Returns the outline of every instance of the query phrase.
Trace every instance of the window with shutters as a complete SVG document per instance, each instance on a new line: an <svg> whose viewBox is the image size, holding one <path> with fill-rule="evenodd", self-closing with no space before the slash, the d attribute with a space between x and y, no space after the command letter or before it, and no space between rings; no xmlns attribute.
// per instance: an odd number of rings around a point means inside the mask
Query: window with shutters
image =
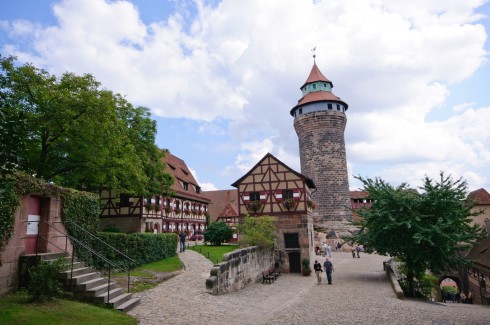
<svg viewBox="0 0 490 325"><path fill-rule="evenodd" d="M260 192L250 192L250 201L260 201Z"/></svg>

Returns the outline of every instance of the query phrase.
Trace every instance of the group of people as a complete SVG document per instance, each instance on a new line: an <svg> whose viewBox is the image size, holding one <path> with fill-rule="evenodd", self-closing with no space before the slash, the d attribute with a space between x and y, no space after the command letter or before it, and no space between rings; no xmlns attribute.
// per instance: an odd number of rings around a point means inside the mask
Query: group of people
<svg viewBox="0 0 490 325"><path fill-rule="evenodd" d="M443 302L453 301L451 302L454 303L467 303L472 304L472 292L470 291L467 296L466 296L464 292L458 293L460 292L455 293L447 291L442 293L442 298Z"/></svg>
<svg viewBox="0 0 490 325"><path fill-rule="evenodd" d="M352 257L355 258L356 258L357 255L357 258L360 258L361 247L358 245L356 245L356 246L352 248Z"/></svg>
<svg viewBox="0 0 490 325"><path fill-rule="evenodd" d="M332 273L334 269L332 262L330 261L328 257L327 257L324 263L322 269L322 265L317 261L319 260L315 260L314 266L314 270L317 278L317 284L321 284L321 274L325 269L327 280L329 285L332 285Z"/></svg>
<svg viewBox="0 0 490 325"><path fill-rule="evenodd" d="M323 257L327 256L331 258L332 257L331 252L332 254L332 249L331 245L326 243L324 241L320 247L315 247L315 251L316 255L320 255ZM334 245L336 253L337 252L339 252L341 247L341 243L336 241Z"/></svg>

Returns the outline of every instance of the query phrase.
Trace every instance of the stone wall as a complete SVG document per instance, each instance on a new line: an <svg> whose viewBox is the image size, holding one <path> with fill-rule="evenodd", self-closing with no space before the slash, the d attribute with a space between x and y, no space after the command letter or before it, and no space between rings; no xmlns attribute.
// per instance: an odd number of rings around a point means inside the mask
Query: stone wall
<svg viewBox="0 0 490 325"><path fill-rule="evenodd" d="M2 266L0 268L0 295L17 290L19 282L18 274L19 272L19 257L26 255L29 251L27 247L29 243L33 238L27 235L29 208L29 195L19 197L20 203L14 217L14 230L12 235L5 248L1 253ZM39 242L36 244L40 253L58 252L62 249L71 252L72 248L71 243L63 236L41 222L39 226ZM58 198L52 198L42 197L40 200L40 216L41 220L51 223L59 230L66 233L66 230L61 221L60 211L61 203ZM43 237L48 238L49 242L41 238Z"/></svg>
<svg viewBox="0 0 490 325"><path fill-rule="evenodd" d="M241 289L251 284L262 281L262 271L267 270L274 265L274 257L271 250L260 250L255 246L239 249L224 255L221 263L214 266L210 272L210 276L206 281L206 288L208 293L215 295L223 294L233 292Z"/></svg>

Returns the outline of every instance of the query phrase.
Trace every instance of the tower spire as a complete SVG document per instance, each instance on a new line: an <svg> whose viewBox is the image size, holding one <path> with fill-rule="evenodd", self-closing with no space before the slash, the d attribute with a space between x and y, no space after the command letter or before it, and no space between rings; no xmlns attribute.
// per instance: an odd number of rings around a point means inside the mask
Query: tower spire
<svg viewBox="0 0 490 325"><path fill-rule="evenodd" d="M314 65L316 65L316 55L315 50L316 52L316 46L311 50L313 53Z"/></svg>

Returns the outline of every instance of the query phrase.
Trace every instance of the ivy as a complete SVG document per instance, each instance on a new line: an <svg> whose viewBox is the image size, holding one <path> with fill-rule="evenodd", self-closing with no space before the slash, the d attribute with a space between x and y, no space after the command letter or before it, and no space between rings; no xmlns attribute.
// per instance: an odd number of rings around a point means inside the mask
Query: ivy
<svg viewBox="0 0 490 325"><path fill-rule="evenodd" d="M11 181L6 179L1 179L0 182L0 252L2 251L13 233L14 221L14 215L16 210L19 205L19 201L18 196ZM2 262L0 258L0 266L2 266Z"/></svg>
<svg viewBox="0 0 490 325"><path fill-rule="evenodd" d="M66 225L72 222L92 233L96 232L98 228L99 216L99 203L98 198L95 194L86 192L78 191L72 189L60 187L22 172L18 172L0 179L0 252L13 234L15 212L19 205L19 196L33 194L55 198L61 198L61 216L62 220ZM82 241L89 243L89 241L86 234L74 227L67 227L69 234Z"/></svg>

